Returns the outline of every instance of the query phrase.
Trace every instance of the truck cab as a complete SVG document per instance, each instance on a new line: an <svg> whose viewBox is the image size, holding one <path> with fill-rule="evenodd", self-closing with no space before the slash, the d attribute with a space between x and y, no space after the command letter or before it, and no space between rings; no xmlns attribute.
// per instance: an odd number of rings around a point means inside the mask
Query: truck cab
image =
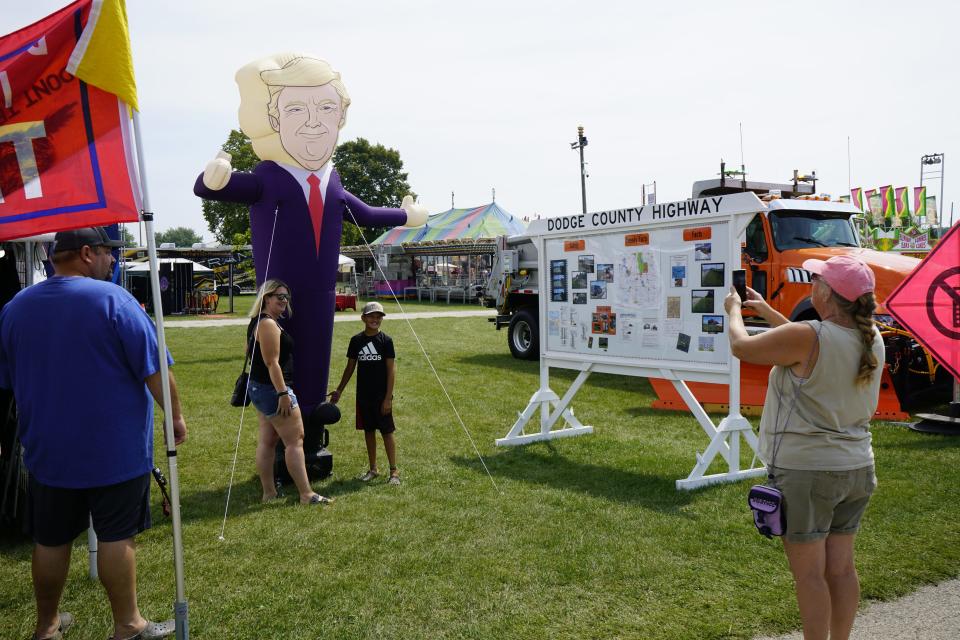
<svg viewBox="0 0 960 640"><path fill-rule="evenodd" d="M862 248L854 217L861 212L848 203L832 201L827 196L814 196L815 186L796 179L793 183L765 183L721 179L694 183L693 198L747 191L755 192L765 204L765 210L757 213L747 226L741 253L741 265L747 272L747 284L759 293L778 311L791 320L813 319L817 317L810 300L811 274L802 268L803 261L810 259L825 260L837 255L850 255L860 258L872 268L877 279L876 298L879 304L878 313L884 313L883 302L893 290L920 262L914 258Z"/></svg>

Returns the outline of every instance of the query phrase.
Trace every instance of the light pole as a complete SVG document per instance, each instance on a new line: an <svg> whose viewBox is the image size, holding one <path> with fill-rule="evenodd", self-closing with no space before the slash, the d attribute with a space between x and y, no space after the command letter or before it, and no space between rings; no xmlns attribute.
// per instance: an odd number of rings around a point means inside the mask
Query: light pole
<svg viewBox="0 0 960 640"><path fill-rule="evenodd" d="M926 173L926 179L940 179L940 197L938 203L938 215L937 217L938 227L942 227L944 206L943 201L944 171L945 165L945 153L923 155L921 158L921 171L920 184L922 188ZM940 165L938 169L932 167L933 165Z"/></svg>
<svg viewBox="0 0 960 640"><path fill-rule="evenodd" d="M579 150L581 182L582 202L582 211L585 215L587 211L586 203L585 184L586 171L583 148L588 145L588 141L584 134L584 126L578 126L578 138L576 142L570 143L571 149L575 150Z"/></svg>

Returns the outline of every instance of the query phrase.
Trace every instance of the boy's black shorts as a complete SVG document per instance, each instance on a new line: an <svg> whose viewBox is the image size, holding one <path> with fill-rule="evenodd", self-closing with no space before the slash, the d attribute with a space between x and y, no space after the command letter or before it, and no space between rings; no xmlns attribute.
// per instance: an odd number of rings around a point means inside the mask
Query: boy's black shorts
<svg viewBox="0 0 960 640"><path fill-rule="evenodd" d="M35 542L40 545L55 547L70 543L81 533L89 527L91 515L97 538L103 542L114 542L131 538L151 527L150 510L150 473L117 484L99 487L77 489L45 486L31 476L29 481L26 514L28 528Z"/></svg>
<svg viewBox="0 0 960 640"><path fill-rule="evenodd" d="M396 430L392 414L380 414L380 403L375 403L368 407L363 407L359 404L356 405L356 429L368 432L374 432L379 430L383 435L390 434Z"/></svg>

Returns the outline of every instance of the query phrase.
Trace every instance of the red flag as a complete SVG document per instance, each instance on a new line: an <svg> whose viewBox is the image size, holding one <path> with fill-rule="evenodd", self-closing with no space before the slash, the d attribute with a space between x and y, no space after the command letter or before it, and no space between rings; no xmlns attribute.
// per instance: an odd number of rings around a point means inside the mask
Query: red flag
<svg viewBox="0 0 960 640"><path fill-rule="evenodd" d="M0 39L0 241L72 228L138 220L140 205L140 186L136 176L128 107L114 95L82 81L64 70L89 18L92 0L79 0L36 23Z"/></svg>

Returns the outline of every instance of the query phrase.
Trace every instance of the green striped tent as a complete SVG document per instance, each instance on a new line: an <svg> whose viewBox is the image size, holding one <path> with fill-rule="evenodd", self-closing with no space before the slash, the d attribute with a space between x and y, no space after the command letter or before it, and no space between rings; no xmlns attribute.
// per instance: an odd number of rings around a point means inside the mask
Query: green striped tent
<svg viewBox="0 0 960 640"><path fill-rule="evenodd" d="M525 223L515 216L505 211L494 202L480 207L451 209L447 211L430 216L424 226L416 228L396 227L378 237L372 244L397 245L405 243L438 240L488 238L523 233L526 229Z"/></svg>

